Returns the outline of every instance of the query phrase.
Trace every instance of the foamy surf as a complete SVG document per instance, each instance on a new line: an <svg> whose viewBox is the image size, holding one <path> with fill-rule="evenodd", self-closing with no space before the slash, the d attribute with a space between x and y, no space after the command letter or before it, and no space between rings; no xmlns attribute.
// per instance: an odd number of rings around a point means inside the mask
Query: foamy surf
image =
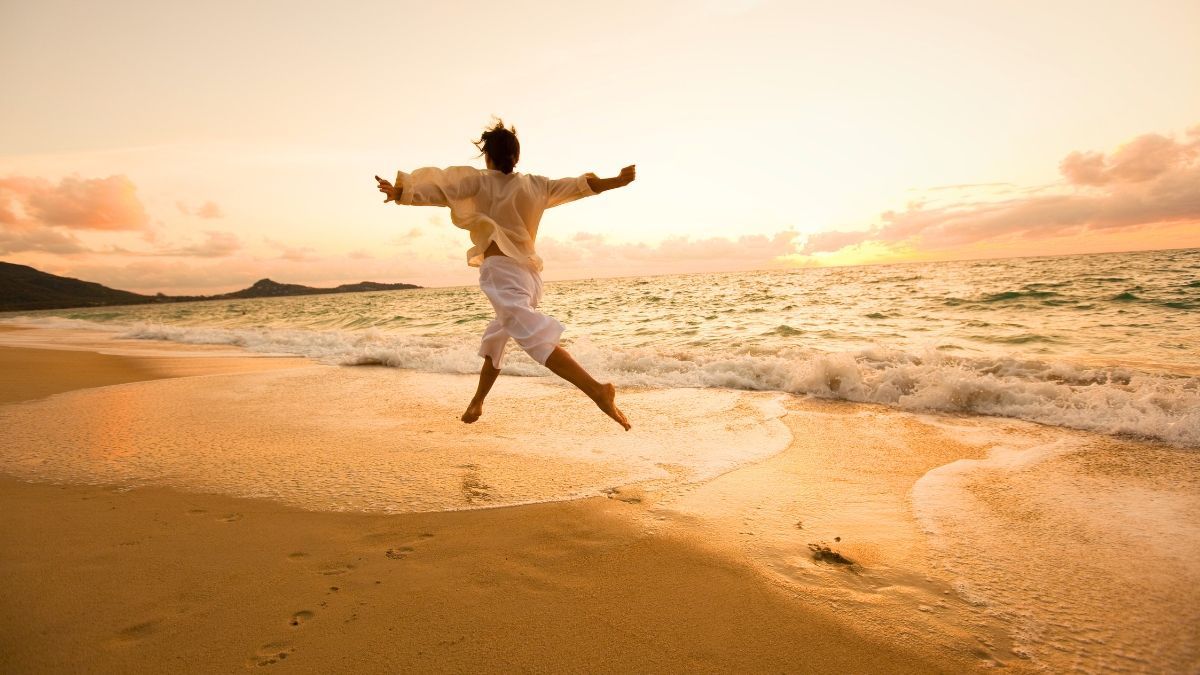
<svg viewBox="0 0 1200 675"><path fill-rule="evenodd" d="M663 487L706 480L779 451L790 437L778 419L784 411L767 396L716 390L666 390L623 393L619 403L637 424L633 433L621 430L574 389L526 379L505 380L496 386L503 393L488 401L483 420L468 428L458 418L472 382L462 377L394 370L335 368L320 365L266 372L146 381L71 392L46 399L0 407L0 472L28 479L131 486L156 485L280 501L313 510L358 511L398 513L494 507L595 496L613 488L634 483Z"/></svg>
<svg viewBox="0 0 1200 675"><path fill-rule="evenodd" d="M1059 438L1032 442L1009 433L984 459L963 459L931 470L912 487L913 510L929 539L934 567L950 578L958 594L985 615L1007 624L1014 653L1049 671L1112 672L1191 672L1200 660L1200 650L1188 627L1200 624L1200 571L1194 562L1200 549L1200 456L1167 447L1064 434Z"/></svg>
<svg viewBox="0 0 1200 675"><path fill-rule="evenodd" d="M879 346L850 352L831 353L795 348L772 351L750 348L727 352L680 348L662 350L603 348L583 337L568 345L578 360L598 376L621 385L660 388L722 388L779 392L886 405L905 410L1000 416L1101 433L1158 440L1185 447L1200 447L1200 377L1144 372L1130 367L1100 366L1008 356L967 357L948 354L934 349L913 353ZM480 367L474 340L400 335L375 329L356 331L327 331L280 328L228 328L150 324L107 324L52 317L6 321L48 328L103 330L123 339L162 340L191 345L231 345L261 354L296 354L334 365L383 365L426 372L473 373ZM515 349L504 372L524 376L545 376L549 372Z"/></svg>

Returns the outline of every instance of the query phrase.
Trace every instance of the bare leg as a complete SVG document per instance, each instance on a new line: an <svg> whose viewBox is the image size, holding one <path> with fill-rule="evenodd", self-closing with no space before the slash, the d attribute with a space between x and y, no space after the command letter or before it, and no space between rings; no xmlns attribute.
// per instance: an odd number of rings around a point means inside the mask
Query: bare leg
<svg viewBox="0 0 1200 675"><path fill-rule="evenodd" d="M599 408L628 431L631 427L626 417L615 404L615 388L609 383L602 384L598 382L572 358L569 353L560 347L556 347L546 361L546 367L559 376L576 386L593 400Z"/></svg>
<svg viewBox="0 0 1200 675"><path fill-rule="evenodd" d="M483 403L501 371L494 367L490 356L485 356L480 375L476 393L460 419L467 424L477 421L482 414Z"/></svg>

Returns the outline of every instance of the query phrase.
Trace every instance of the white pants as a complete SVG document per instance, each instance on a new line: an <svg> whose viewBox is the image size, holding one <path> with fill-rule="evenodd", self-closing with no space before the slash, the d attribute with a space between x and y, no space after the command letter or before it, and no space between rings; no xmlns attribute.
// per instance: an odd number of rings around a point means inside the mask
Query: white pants
<svg viewBox="0 0 1200 675"><path fill-rule="evenodd" d="M495 368L502 368L507 340L511 337L535 360L543 365L558 344L564 327L555 319L535 310L542 296L542 281L537 271L507 256L495 255L484 259L480 267L480 286L496 312L496 318L485 329L479 352L480 357L490 357Z"/></svg>

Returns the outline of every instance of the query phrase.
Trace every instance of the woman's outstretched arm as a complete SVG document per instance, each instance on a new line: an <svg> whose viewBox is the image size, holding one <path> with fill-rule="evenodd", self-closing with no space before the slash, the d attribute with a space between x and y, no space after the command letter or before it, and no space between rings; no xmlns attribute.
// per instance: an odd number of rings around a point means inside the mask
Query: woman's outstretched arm
<svg viewBox="0 0 1200 675"><path fill-rule="evenodd" d="M636 177L636 165L630 165L623 168L620 172L618 176L611 178L599 178L593 174L589 174L587 180L589 188L596 194L613 189L623 187L634 181Z"/></svg>
<svg viewBox="0 0 1200 675"><path fill-rule="evenodd" d="M479 170L471 167L452 167L445 169L426 167L414 171L410 174L402 171L397 172L396 185L376 175L379 191L385 195L385 203L392 202L405 205L428 206L451 206L453 202L474 196L479 188Z"/></svg>
<svg viewBox="0 0 1200 675"><path fill-rule="evenodd" d="M542 176L533 176L534 180L540 185L544 192L546 200L546 208L550 208L575 201L575 200L627 185L635 179L636 165L631 165L622 169L618 176L611 178L601 178L590 172L579 176L551 180Z"/></svg>

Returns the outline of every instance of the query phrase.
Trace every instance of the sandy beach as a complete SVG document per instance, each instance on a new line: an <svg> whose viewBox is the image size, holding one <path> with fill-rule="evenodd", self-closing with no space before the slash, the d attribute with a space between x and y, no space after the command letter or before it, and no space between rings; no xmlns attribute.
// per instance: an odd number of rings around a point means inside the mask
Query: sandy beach
<svg viewBox="0 0 1200 675"><path fill-rule="evenodd" d="M574 672L621 669L649 672L960 672L1004 667L1021 671L1078 663L1149 667L1137 644L1172 645L1158 663L1185 664L1196 658L1196 642L1182 634L1200 580L1187 554L1198 536L1184 515L1197 509L1197 460L1187 451L1013 420L908 413L871 405L723 389L626 389L621 404L639 426L626 435L569 389L542 378L503 377L480 423L467 427L456 419L472 377L392 368L330 366L295 357L251 355L234 348L127 339L82 330L8 329L0 353L0 514L4 667L18 672L229 672L262 667L309 672ZM1144 564L1125 563L1134 549Z"/></svg>
<svg viewBox="0 0 1200 675"><path fill-rule="evenodd" d="M856 630L854 623L773 584L738 557L666 531L647 532L638 515L648 507L634 498L605 498L465 511L385 515L309 511L273 502L152 487L35 483L8 478L0 482L4 539L1 558L5 669L17 672L223 672L270 667L300 672L493 671L557 672L614 669L664 672L705 671L923 671L956 669L952 660L881 641ZM170 364L151 357L107 356L86 351L0 349L1 371L22 375L3 378L4 401L27 401L70 390L177 376ZM256 372L264 359L224 359L208 372Z"/></svg>
<svg viewBox="0 0 1200 675"><path fill-rule="evenodd" d="M266 502L163 490L29 484L3 480L5 667L12 672L228 672L267 666L299 672L435 672L488 671L575 672L610 668L663 672L753 670L813 672L830 670L916 672L939 669L919 655L866 639L850 626L769 586L745 566L684 543L647 535L628 523L625 503L607 499L465 512L399 516L311 513Z"/></svg>

